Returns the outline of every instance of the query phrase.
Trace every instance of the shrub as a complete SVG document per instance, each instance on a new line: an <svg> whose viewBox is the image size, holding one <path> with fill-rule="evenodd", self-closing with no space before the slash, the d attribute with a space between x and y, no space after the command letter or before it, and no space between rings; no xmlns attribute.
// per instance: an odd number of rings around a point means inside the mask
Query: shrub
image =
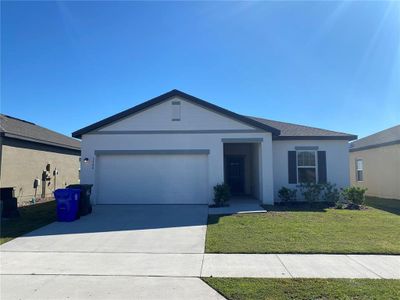
<svg viewBox="0 0 400 300"><path fill-rule="evenodd" d="M354 187L349 187L344 189L343 188L341 193L344 199L353 204L359 205L363 205L365 201L365 193L367 190L366 188L356 187L352 186Z"/></svg>
<svg viewBox="0 0 400 300"><path fill-rule="evenodd" d="M298 186L300 190L300 192L303 196L305 201L309 202L311 204L316 201L318 201L321 193L322 187L322 185L320 184L310 182L308 183L303 183L299 185Z"/></svg>
<svg viewBox="0 0 400 300"><path fill-rule="evenodd" d="M296 197L297 191L296 189L292 189L284 187L282 187L278 192L279 199L283 202L291 202L296 201Z"/></svg>
<svg viewBox="0 0 400 300"><path fill-rule="evenodd" d="M330 203L334 203L336 204L341 201L340 197L340 193L338 188L336 188L336 184L332 184L328 182L322 185L322 200Z"/></svg>
<svg viewBox="0 0 400 300"><path fill-rule="evenodd" d="M228 185L224 183L220 184L218 184L214 186L214 201L217 206L223 206L230 198L230 189Z"/></svg>

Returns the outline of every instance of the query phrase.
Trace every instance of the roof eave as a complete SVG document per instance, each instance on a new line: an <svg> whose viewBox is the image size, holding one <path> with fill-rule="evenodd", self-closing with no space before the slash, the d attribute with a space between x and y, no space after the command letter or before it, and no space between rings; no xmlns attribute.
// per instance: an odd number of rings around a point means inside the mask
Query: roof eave
<svg viewBox="0 0 400 300"><path fill-rule="evenodd" d="M69 145L43 140L33 138L19 135L13 134L7 132L3 132L2 131L1 136L7 138L14 139L31 142L41 144L57 147L66 149L73 150L81 151L81 149L82 148Z"/></svg>

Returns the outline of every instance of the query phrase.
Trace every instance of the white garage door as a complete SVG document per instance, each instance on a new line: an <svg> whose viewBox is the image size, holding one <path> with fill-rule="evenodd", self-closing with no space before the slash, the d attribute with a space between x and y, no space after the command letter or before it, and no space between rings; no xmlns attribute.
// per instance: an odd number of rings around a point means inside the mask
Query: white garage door
<svg viewBox="0 0 400 300"><path fill-rule="evenodd" d="M96 178L97 204L204 204L208 203L207 173L208 165L208 156L205 154L131 154L105 155L103 154L98 156L96 171Z"/></svg>

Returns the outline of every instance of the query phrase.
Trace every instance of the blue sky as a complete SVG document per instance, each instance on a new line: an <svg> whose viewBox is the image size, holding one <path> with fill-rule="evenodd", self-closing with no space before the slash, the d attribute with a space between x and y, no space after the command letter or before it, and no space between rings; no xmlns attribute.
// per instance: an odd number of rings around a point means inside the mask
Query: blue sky
<svg viewBox="0 0 400 300"><path fill-rule="evenodd" d="M400 2L157 2L1 2L1 112L28 120L68 135L75 130L175 88L239 113L357 134L361 137L400 123Z"/></svg>

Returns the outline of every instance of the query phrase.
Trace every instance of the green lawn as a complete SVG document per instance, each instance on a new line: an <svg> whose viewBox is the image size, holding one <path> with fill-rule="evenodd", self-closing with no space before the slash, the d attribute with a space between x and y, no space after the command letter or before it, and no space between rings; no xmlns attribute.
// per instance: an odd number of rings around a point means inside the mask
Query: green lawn
<svg viewBox="0 0 400 300"><path fill-rule="evenodd" d="M400 201L394 200L388 200L390 205L385 206L384 199L368 199L370 205L374 204L381 209L370 207L366 210L356 211L317 207L310 209L308 205L289 207L276 206L266 207L269 212L257 214L222 216L209 216L209 222L206 240L206 252L221 253L364 253L387 254L400 254L400 218L399 213Z"/></svg>
<svg viewBox="0 0 400 300"><path fill-rule="evenodd" d="M228 299L233 300L240 300L283 299L291 299L302 300L317 299L321 300L334 299L352 299L356 300L367 299L400 299L400 280L366 279L281 279L227 278L203 278L204 281Z"/></svg>
<svg viewBox="0 0 400 300"><path fill-rule="evenodd" d="M5 220L1 220L1 226L0 245L19 236L55 221L56 219L56 208L55 201L51 201L49 202L41 203L29 206L18 208L21 216L20 218Z"/></svg>

